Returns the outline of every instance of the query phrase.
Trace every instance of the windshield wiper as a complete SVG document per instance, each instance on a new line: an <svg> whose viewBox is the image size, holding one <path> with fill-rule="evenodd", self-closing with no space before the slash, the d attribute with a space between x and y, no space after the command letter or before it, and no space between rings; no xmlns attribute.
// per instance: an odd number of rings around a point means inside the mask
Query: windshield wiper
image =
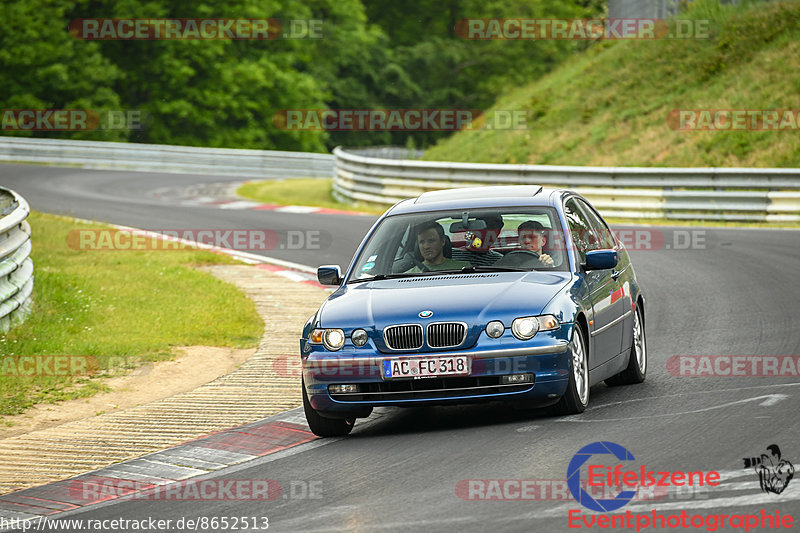
<svg viewBox="0 0 800 533"><path fill-rule="evenodd" d="M530 272L530 269L512 267L478 266L465 266L460 269L456 269L436 271L435 270L411 273L403 273L379 274L372 277L349 280L348 283L357 283L411 277L419 277L443 275L450 275L466 273L481 272Z"/></svg>
<svg viewBox="0 0 800 533"><path fill-rule="evenodd" d="M394 273L392 274L379 274L372 277L355 279L349 280L348 283L355 283L393 279L416 276L426 273Z"/></svg>
<svg viewBox="0 0 800 533"><path fill-rule="evenodd" d="M493 266L466 266L456 272L524 272L530 272L531 269L515 267Z"/></svg>

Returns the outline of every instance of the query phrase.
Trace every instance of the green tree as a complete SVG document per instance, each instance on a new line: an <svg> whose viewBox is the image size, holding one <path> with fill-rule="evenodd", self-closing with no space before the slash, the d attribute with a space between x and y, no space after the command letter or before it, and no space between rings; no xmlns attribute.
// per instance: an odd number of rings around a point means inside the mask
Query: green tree
<svg viewBox="0 0 800 533"><path fill-rule="evenodd" d="M76 41L67 31L68 14L76 7L76 2L55 2L44 0L4 2L0 10L0 110L27 109L89 109L101 112L120 108L121 102L115 90L115 83L120 77L120 71L102 54L98 43ZM109 140L125 140L126 132L40 132L3 130L3 135L82 138L96 138L100 135Z"/></svg>
<svg viewBox="0 0 800 533"><path fill-rule="evenodd" d="M273 40L181 40L105 41L101 43L102 51L121 72L117 88L126 105L146 112L149 118L146 129L134 133L133 139L141 142L243 148L324 151L324 132L287 131L274 127L273 118L276 111L287 108L324 106L324 92L305 68L311 59L308 42L277 39ZM118 17L145 18L307 18L310 12L299 2L236 0L217 2L140 2L133 0L119 0L106 9L87 9L86 13L109 12Z"/></svg>
<svg viewBox="0 0 800 533"><path fill-rule="evenodd" d="M449 133L445 132L351 132L289 131L272 122L276 114L288 109L372 109L377 108L488 109L500 93L542 75L582 44L569 41L482 41L461 39L454 29L461 18L568 18L592 15L600 10L601 0L449 0L371 1L365 5L361 0L173 0L73 0L56 5L44 0L9 0L4 5L0 25L0 72L5 83L1 99L4 108L72 108L141 110L146 114L145 127L139 130L81 132L77 134L35 133L80 138L129 140L140 142L225 147L322 151L335 145L411 144L424 147ZM227 40L80 40L67 32L70 20L97 17L134 18L277 18L283 20L323 20L323 39Z"/></svg>

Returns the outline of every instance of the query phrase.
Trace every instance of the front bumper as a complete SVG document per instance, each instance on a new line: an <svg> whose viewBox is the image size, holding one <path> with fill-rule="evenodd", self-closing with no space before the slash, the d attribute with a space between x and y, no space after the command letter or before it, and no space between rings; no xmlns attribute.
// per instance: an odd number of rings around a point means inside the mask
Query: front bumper
<svg viewBox="0 0 800 533"><path fill-rule="evenodd" d="M572 324L563 324L560 330L529 341L519 341L509 335L496 339L483 338L471 349L434 352L381 353L369 345L362 348L347 346L336 352L330 352L317 345L302 359L303 377L310 403L314 409L325 413L344 415L350 412L362 411L367 407L426 405L499 400L519 401L540 400L555 400L564 394L568 382L571 356L568 340ZM471 370L468 376L447 376L426 378L385 380L382 376L383 361L390 359L448 356L465 355L471 359ZM514 374L534 374L534 383L502 384L500 377ZM358 384L360 391L348 393L330 393L329 385Z"/></svg>

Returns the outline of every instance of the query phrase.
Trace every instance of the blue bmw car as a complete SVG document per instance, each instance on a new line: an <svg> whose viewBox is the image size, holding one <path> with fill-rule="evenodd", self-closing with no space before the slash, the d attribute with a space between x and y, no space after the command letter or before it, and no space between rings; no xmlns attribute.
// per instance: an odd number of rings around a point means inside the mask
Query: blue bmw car
<svg viewBox="0 0 800 533"><path fill-rule="evenodd" d="M549 407L556 414L581 414L589 403L590 387L602 381L612 385L640 383L645 379L647 361L645 330L645 300L626 249L587 200L573 192L532 186L474 187L432 192L396 204L377 221L365 237L346 273L337 266L319 266L319 282L338 287L304 326L301 341L304 410L310 429L319 437L348 435L357 418L368 417L375 406L414 406L503 400L524 407Z"/></svg>

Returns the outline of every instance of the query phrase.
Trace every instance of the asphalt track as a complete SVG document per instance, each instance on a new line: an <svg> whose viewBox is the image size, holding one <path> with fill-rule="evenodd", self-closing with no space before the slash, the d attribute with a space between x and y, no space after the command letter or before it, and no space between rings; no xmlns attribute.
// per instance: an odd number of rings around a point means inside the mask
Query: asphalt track
<svg viewBox="0 0 800 533"><path fill-rule="evenodd" d="M761 492L754 470L742 470L742 458L761 455L769 444L779 444L784 458L800 466L800 380L796 377L689 378L671 375L665 366L669 357L680 355L724 355L769 356L800 355L799 281L800 231L698 228L704 245L680 250L673 245L682 242L687 228L657 228L671 248L630 251L635 268L647 294L648 379L641 385L618 388L593 387L590 408L580 417L553 418L541 412L513 411L500 404L414 409L382 409L367 422L359 422L350 437L317 441L217 473L215 479L276 479L284 487L282 496L272 501L120 501L58 516L73 519L172 519L207 517L268 517L271 531L487 531L569 531L568 511L582 509L573 499L538 491L535 500L468 501L467 479L564 480L571 457L586 444L606 439L626 447L649 471L721 471L726 482L713 490L672 492L652 502L630 502L621 512L681 514L782 512L800 520L800 480L795 479L780 496ZM36 210L153 229L213 228L272 229L284 236L288 230L326 230L332 238L324 250L273 250L269 256L314 266L324 263L346 264L374 218L227 210L176 205L152 194L163 187L183 188L197 183L225 181L222 177L84 170L22 165L0 165L0 184L21 192Z"/></svg>

